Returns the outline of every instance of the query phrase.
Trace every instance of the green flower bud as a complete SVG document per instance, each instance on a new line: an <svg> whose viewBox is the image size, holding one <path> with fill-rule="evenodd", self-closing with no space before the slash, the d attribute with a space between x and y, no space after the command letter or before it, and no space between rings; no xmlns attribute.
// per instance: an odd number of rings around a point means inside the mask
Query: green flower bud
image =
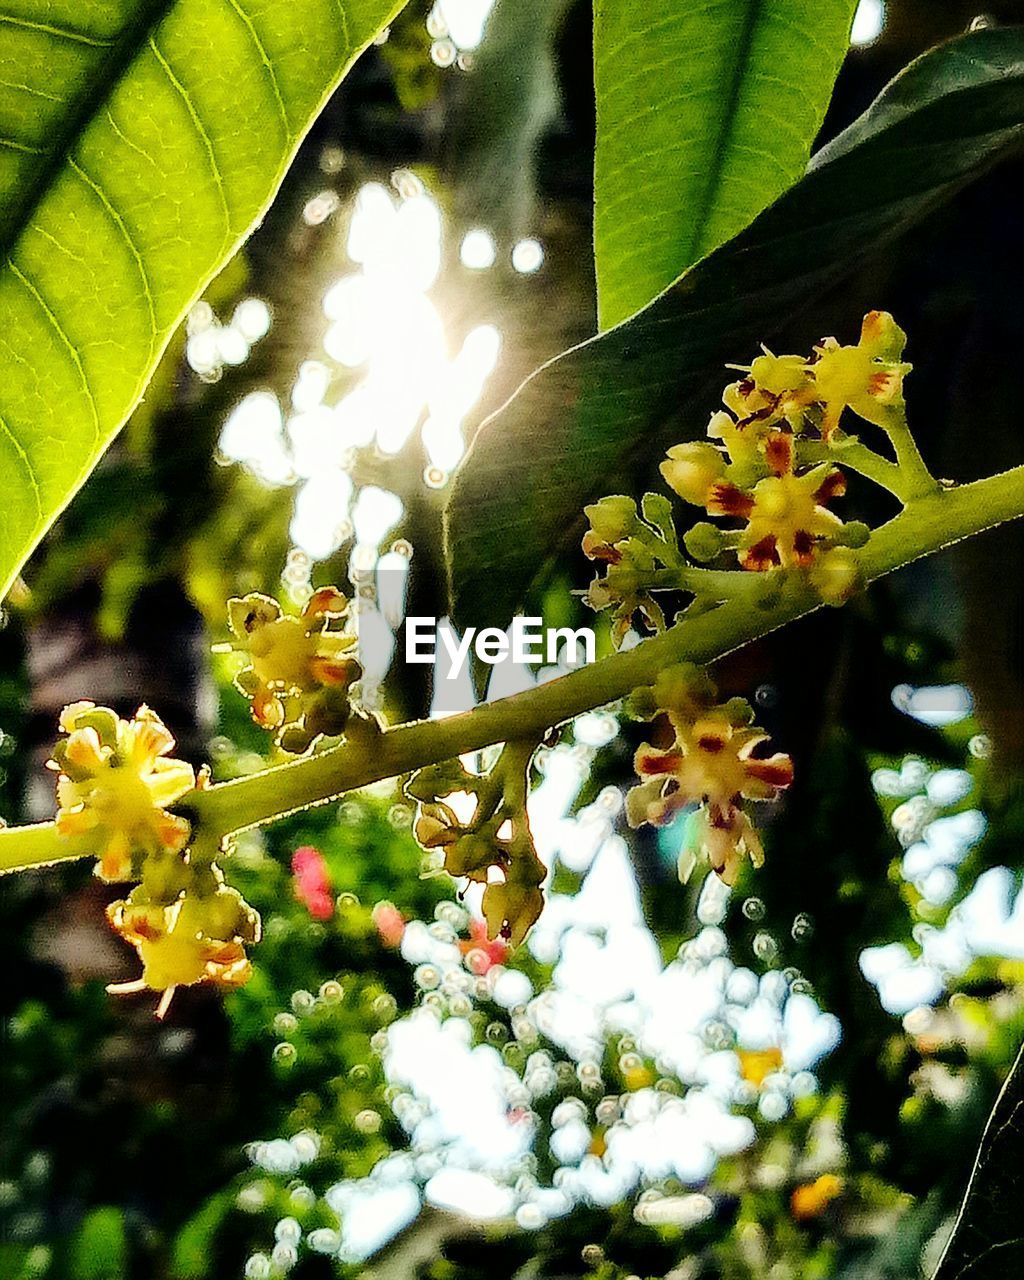
<svg viewBox="0 0 1024 1280"><path fill-rule="evenodd" d="M684 500L698 506L705 507L711 486L724 475L726 463L722 453L713 445L707 442L691 442L677 445L668 450L668 460L660 464L660 471L667 484Z"/></svg>
<svg viewBox="0 0 1024 1280"><path fill-rule="evenodd" d="M844 524L842 530L838 531L835 543L854 549L858 549L864 546L870 538L871 530L867 524L859 521L852 521Z"/></svg>
<svg viewBox="0 0 1024 1280"><path fill-rule="evenodd" d="M584 512L590 521L591 527L598 541L603 544L614 545L631 534L635 529L638 522L636 503L632 498L620 495L613 495L601 499L598 503L586 506Z"/></svg>
<svg viewBox="0 0 1024 1280"><path fill-rule="evenodd" d="M724 539L722 531L710 523L703 520L691 527L684 536L683 542L686 550L692 559L700 563L713 561L723 551Z"/></svg>

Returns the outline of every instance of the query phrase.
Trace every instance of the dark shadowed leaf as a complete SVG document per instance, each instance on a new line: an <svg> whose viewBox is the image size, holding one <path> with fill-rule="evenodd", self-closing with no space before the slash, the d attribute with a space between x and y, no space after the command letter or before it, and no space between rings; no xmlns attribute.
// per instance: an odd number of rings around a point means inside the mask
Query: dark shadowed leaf
<svg viewBox="0 0 1024 1280"><path fill-rule="evenodd" d="M1007 1280L1024 1274L1024 1221L1021 1214L1021 1195L1024 1184L1024 1056L1024 1052L1017 1059L988 1122L963 1205L950 1240L932 1280Z"/></svg>

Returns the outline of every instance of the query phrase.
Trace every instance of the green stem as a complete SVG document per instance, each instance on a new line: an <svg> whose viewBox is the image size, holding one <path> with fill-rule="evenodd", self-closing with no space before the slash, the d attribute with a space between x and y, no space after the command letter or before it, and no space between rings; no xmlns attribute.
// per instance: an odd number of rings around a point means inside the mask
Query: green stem
<svg viewBox="0 0 1024 1280"><path fill-rule="evenodd" d="M898 464L883 457L858 440L838 447L816 442L800 445L799 462L814 465L823 462L830 462L859 474L892 493L902 501L906 502L906 492L909 486Z"/></svg>
<svg viewBox="0 0 1024 1280"><path fill-rule="evenodd" d="M346 792L510 739L539 739L548 728L627 695L634 688L652 683L660 669L683 660L706 664L822 606L802 572L777 574L778 591L769 607L756 608L745 593L646 640L635 647L518 694L442 720L406 723L364 740L351 741L253 775L192 793L180 807L204 832L219 839L244 829L261 825L312 805L332 801ZM957 488L931 488L873 534L859 555L866 579L873 581L919 558L1024 513L1024 465L1010 471ZM50 823L38 826L0 830L0 870L13 870L80 856L69 852Z"/></svg>
<svg viewBox="0 0 1024 1280"><path fill-rule="evenodd" d="M889 424L884 428L893 446L900 475L900 489L892 490L905 504L937 490L939 485L926 466L907 423L905 407L892 405L892 414Z"/></svg>
<svg viewBox="0 0 1024 1280"><path fill-rule="evenodd" d="M0 873L50 865L61 861L70 860L85 856L77 851L69 851L68 842L57 834L54 823L50 822L25 826L0 828Z"/></svg>
<svg viewBox="0 0 1024 1280"><path fill-rule="evenodd" d="M683 567L655 570L643 575L642 586L649 590L678 590L692 593L696 596L714 601L725 601L743 594L747 598L762 593L767 586L762 575L742 570L713 570L688 565Z"/></svg>

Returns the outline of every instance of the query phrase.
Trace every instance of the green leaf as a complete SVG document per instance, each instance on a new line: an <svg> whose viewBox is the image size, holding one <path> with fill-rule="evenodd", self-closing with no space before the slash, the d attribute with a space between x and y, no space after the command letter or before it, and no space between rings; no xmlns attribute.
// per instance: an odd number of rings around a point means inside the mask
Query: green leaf
<svg viewBox="0 0 1024 1280"><path fill-rule="evenodd" d="M0 24L0 467L6 483L0 525L0 597L5 593L25 559L86 477L140 398L162 351L186 311L260 220L302 137L352 61L402 4L396 0L7 0Z"/></svg>
<svg viewBox="0 0 1024 1280"><path fill-rule="evenodd" d="M1024 1273L1024 1226L1021 1221L1020 1198L1024 1169L1024 1055L1022 1051L1008 1077L987 1124L962 1207L949 1241L932 1280L1004 1280Z"/></svg>
<svg viewBox="0 0 1024 1280"><path fill-rule="evenodd" d="M648 0L641 10L623 0L595 0L594 59L597 118L595 169L595 248L600 326L607 329L637 312L687 268L741 230L802 174L846 52L856 0L708 0L695 6L674 0Z"/></svg>
<svg viewBox="0 0 1024 1280"><path fill-rule="evenodd" d="M860 268L865 258L926 215L1019 145L1024 135L1024 30L1018 27L977 31L925 54L900 75L861 118L815 157L806 176L733 241L715 251L630 321L559 356L534 373L503 408L482 426L455 479L446 509L446 542L454 616L462 623L502 625L523 600L532 581L579 530L582 507L608 493L636 492L663 447L703 436L707 417L721 393L725 363L750 357L758 341L772 342L780 324L806 302Z"/></svg>
<svg viewBox="0 0 1024 1280"><path fill-rule="evenodd" d="M83 1221L74 1240L72 1252L73 1273L78 1280L123 1280L127 1270L127 1243L124 1220L121 1209L114 1205L93 1209Z"/></svg>

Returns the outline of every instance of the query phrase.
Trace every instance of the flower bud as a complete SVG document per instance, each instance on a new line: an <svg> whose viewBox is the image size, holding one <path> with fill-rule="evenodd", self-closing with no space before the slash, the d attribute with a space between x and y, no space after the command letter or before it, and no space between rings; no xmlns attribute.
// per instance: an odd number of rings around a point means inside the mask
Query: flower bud
<svg viewBox="0 0 1024 1280"><path fill-rule="evenodd" d="M636 503L632 498L620 495L613 495L602 498L599 502L584 507L584 512L589 520L596 542L605 545L614 545L630 535L635 529L638 522Z"/></svg>
<svg viewBox="0 0 1024 1280"><path fill-rule="evenodd" d="M667 484L685 501L701 507L705 506L710 487L724 475L726 464L721 452L708 442L691 442L677 445L668 450L668 461L660 463L660 471Z"/></svg>
<svg viewBox="0 0 1024 1280"><path fill-rule="evenodd" d="M685 549L692 559L700 563L712 562L721 552L724 544L724 536L721 530L707 521L701 521L690 528L684 536L683 541Z"/></svg>

